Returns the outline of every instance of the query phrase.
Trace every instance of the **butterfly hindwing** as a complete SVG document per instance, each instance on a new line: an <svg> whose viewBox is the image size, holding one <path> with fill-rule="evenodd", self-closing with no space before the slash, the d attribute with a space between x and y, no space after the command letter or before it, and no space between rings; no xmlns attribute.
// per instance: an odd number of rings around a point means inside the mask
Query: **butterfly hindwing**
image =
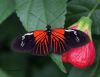
<svg viewBox="0 0 100 77"><path fill-rule="evenodd" d="M33 33L35 40L34 39L35 43L33 50L33 54L36 55L48 55L49 54L48 41L48 37L46 31L42 30L38 30L34 32Z"/></svg>

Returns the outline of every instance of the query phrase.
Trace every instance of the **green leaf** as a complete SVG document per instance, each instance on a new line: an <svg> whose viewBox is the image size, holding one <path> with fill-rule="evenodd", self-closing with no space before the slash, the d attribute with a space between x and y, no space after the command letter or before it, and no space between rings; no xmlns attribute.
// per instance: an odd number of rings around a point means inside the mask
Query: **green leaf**
<svg viewBox="0 0 100 77"><path fill-rule="evenodd" d="M28 31L31 31L39 29L45 29L46 25L49 24L54 28L57 27L63 27L65 18L66 10L66 1L68 0L16 0L16 10L17 14L20 19L20 20L23 24L24 28Z"/></svg>
<svg viewBox="0 0 100 77"><path fill-rule="evenodd" d="M85 0L87 1L83 0L71 0L68 4L68 10L69 8L68 13L69 13L66 18L67 18L66 21L67 26L68 25L72 25L72 23L76 23L74 22L78 21L79 18L83 16L87 16L88 14L97 2L96 0ZM100 26L97 25L100 25L99 19L100 21L100 14L99 16L100 12L100 5L98 5L97 9L96 9L91 18L92 18L93 22L93 25L92 30L94 34L100 34Z"/></svg>
<svg viewBox="0 0 100 77"><path fill-rule="evenodd" d="M7 74L1 69L0 70L0 77L12 77Z"/></svg>
<svg viewBox="0 0 100 77"><path fill-rule="evenodd" d="M80 69L73 67L72 68L68 76L69 77L94 77L94 75L98 67L98 64L100 63L95 63L97 64L93 64L95 65L84 69Z"/></svg>
<svg viewBox="0 0 100 77"><path fill-rule="evenodd" d="M14 0L0 0L0 24L10 15L13 13L15 9L15 5Z"/></svg>
<svg viewBox="0 0 100 77"><path fill-rule="evenodd" d="M66 69L65 68L61 59L61 56L56 54L52 54L54 53L50 54L51 59L56 63L62 72L67 73Z"/></svg>

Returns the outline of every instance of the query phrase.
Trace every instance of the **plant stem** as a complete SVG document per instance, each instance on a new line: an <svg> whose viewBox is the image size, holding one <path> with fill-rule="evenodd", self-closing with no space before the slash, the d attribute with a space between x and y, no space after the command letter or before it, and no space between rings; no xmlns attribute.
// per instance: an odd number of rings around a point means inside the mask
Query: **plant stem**
<svg viewBox="0 0 100 77"><path fill-rule="evenodd" d="M96 9L98 5L98 3L96 3L96 4L90 12L89 11L88 17L90 18L91 17L93 13Z"/></svg>

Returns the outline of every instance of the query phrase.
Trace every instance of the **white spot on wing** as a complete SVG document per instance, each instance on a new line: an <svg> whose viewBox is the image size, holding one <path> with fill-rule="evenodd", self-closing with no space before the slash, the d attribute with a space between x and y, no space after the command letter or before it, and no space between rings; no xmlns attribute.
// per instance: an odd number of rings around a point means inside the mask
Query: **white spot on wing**
<svg viewBox="0 0 100 77"><path fill-rule="evenodd" d="M68 32L74 32L76 30L69 29L64 31Z"/></svg>
<svg viewBox="0 0 100 77"><path fill-rule="evenodd" d="M77 37L77 32L75 30L69 29L64 31L69 32L74 32L74 33L76 37L76 41L79 42L80 42L80 40L78 36Z"/></svg>
<svg viewBox="0 0 100 77"><path fill-rule="evenodd" d="M25 44L23 41L25 38L25 36L32 35L33 35L32 31L31 33L27 33L22 36L22 40L21 44L22 48Z"/></svg>

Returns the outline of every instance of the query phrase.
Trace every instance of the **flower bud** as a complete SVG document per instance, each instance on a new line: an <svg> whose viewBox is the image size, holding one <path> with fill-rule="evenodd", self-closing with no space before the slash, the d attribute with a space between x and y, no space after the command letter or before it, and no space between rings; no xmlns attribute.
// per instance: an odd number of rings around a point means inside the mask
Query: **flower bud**
<svg viewBox="0 0 100 77"><path fill-rule="evenodd" d="M86 33L90 38L90 40L87 44L77 48L73 48L68 51L66 51L66 52L62 54L61 58L63 62L71 63L73 66L80 68L84 68L89 66L93 64L96 57L95 49L94 46L91 35L91 27L92 21L87 17L82 17L79 21L70 27L72 29L77 29L82 31Z"/></svg>

